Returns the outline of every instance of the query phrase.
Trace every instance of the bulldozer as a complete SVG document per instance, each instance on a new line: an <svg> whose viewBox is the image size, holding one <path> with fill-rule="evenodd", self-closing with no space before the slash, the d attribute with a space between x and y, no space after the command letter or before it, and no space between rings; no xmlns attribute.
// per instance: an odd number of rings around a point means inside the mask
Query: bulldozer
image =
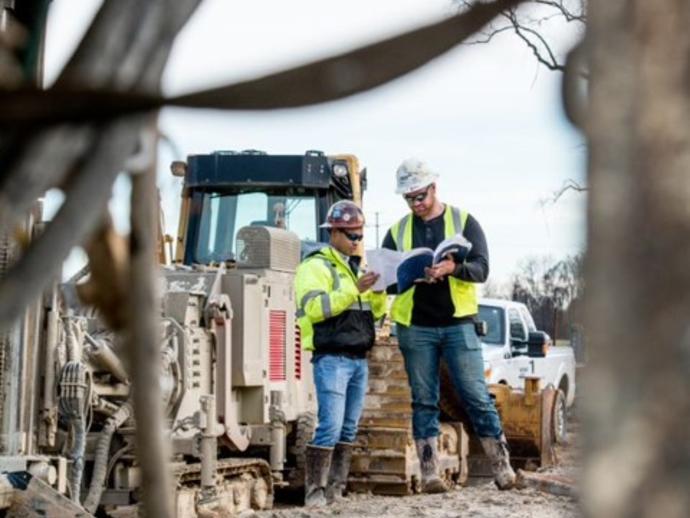
<svg viewBox="0 0 690 518"><path fill-rule="evenodd" d="M367 177L355 156L308 151L302 155L271 155L255 150L192 155L171 165L173 174L184 178L177 238L159 239L162 302L160 326L160 378L172 452L170 468L176 482L175 507L178 516L205 515L218 507L228 513L271 508L276 489L303 487L304 450L313 433L316 407L309 352L302 350L295 318L294 274L302 256L329 239L325 230L318 227L332 202L348 198L361 205ZM0 509L21 515L21 510L72 509L64 515L127 516L126 511L135 512L141 493L141 474L134 451L134 423L130 401L130 385L119 342L94 309L81 300L79 287L88 275L86 270L46 292L11 329L0 332ZM370 382L349 482L350 490L389 494L409 494L419 490L419 469L412 441L410 396L401 356L387 325L380 325L378 341L370 355ZM509 441L526 453L517 459L541 465L553 462L550 415L553 398L530 379L522 392L504 386L492 387ZM445 378L442 388L443 423L440 444L442 473L450 482L466 482L476 448L468 422L461 414L453 390ZM0 277L20 251L8 234L0 236ZM26 220L26 235L41 227L40 207Z"/></svg>

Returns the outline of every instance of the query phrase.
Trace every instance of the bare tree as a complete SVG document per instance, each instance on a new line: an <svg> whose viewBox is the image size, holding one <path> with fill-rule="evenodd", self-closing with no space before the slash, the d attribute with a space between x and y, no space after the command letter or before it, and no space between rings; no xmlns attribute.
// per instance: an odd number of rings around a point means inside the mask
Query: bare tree
<svg viewBox="0 0 690 518"><path fill-rule="evenodd" d="M587 0L528 0L519 7L515 7L504 10L492 23L479 33L467 44L481 44L488 43L498 35L505 33L512 34L521 40L531 51L538 62L550 70L563 72L565 68L565 55L568 49L563 47L563 31L572 34L577 41L584 36L587 19ZM484 0L454 0L461 10L470 8Z"/></svg>
<svg viewBox="0 0 690 518"><path fill-rule="evenodd" d="M550 205L556 204L566 193L570 191L578 193L588 192L588 187L572 179L568 179L563 182L561 187L547 196L539 200L539 204L543 207Z"/></svg>
<svg viewBox="0 0 690 518"><path fill-rule="evenodd" d="M485 283L481 287L481 293L483 297L488 298L493 298L504 299L509 298L510 294L510 290L509 286L504 283L490 279Z"/></svg>
<svg viewBox="0 0 690 518"><path fill-rule="evenodd" d="M582 269L583 255L575 255L557 261L550 257L530 257L521 262L517 272L513 275L511 285L511 298L526 304L534 317L537 327L546 331L554 338L566 338L569 334L568 326L570 319L568 313L571 303L581 296L583 289Z"/></svg>
<svg viewBox="0 0 690 518"><path fill-rule="evenodd" d="M568 66L572 72L568 83L563 84L566 103L574 103L585 88L589 73L582 52L578 52L584 38L587 22L587 0L527 0L519 5L506 9L480 32L465 43L469 45L487 44L501 34L513 35L521 40L531 51L538 63L549 70L564 73ZM541 200L542 205L555 204L568 191L583 193L589 188L572 179L568 179L558 190ZM461 11L482 3L486 0L452 0ZM570 56L569 62L565 59Z"/></svg>

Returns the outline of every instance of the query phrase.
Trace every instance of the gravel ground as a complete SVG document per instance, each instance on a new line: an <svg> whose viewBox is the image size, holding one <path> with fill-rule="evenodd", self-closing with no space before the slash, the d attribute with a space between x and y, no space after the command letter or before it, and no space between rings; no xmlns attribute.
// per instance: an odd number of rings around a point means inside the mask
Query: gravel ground
<svg viewBox="0 0 690 518"><path fill-rule="evenodd" d="M576 502L570 498L553 496L528 489L499 492L492 483L483 483L476 486L461 488L442 495L418 495L406 497L390 497L359 495L351 495L346 503L333 505L323 510L307 510L301 507L281 508L247 515L276 518L306 518L331 516L352 517L400 518L407 517L461 517L484 518L495 517L518 518L569 518L579 516Z"/></svg>
<svg viewBox="0 0 690 518"><path fill-rule="evenodd" d="M322 510L308 510L298 506L292 506L278 503L272 511L242 513L244 517L252 516L266 518L305 518L335 516L346 518L353 517L399 518L408 517L461 517L484 518L494 517L509 518L574 518L580 516L576 500L569 497L556 496L529 488L502 492L497 490L492 482L487 479L472 479L467 487L459 487L445 494L437 495L417 495L406 497L387 497L358 494L350 495L344 503L336 504ZM577 439L577 423L571 423L570 445L557 449L559 465L540 471L546 474L553 474L563 477L576 478L579 456L578 449L574 444Z"/></svg>

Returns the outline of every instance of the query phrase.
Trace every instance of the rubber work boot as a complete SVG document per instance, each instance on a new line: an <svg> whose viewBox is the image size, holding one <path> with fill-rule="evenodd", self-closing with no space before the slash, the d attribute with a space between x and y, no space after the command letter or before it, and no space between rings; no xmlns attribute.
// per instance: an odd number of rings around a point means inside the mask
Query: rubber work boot
<svg viewBox="0 0 690 518"><path fill-rule="evenodd" d="M347 485L347 481L352 458L353 447L353 443L338 442L335 447L333 453L328 481L328 485L326 489L326 498L329 503L340 501L344 499L343 493Z"/></svg>
<svg viewBox="0 0 690 518"><path fill-rule="evenodd" d="M437 437L430 437L428 438L415 440L415 443L420 464L420 469L422 477L422 491L426 493L442 493L448 490L446 485L439 475L438 449L437 444Z"/></svg>
<svg viewBox="0 0 690 518"><path fill-rule="evenodd" d="M515 486L516 479L516 475L510 464L508 444L504 434L502 434L499 439L488 437L479 438L485 452L491 463L495 483L498 488L502 490L510 489Z"/></svg>
<svg viewBox="0 0 690 518"><path fill-rule="evenodd" d="M307 445L306 451L305 468L305 507L322 507L327 505L325 494L331 463L333 448L323 447L311 445Z"/></svg>

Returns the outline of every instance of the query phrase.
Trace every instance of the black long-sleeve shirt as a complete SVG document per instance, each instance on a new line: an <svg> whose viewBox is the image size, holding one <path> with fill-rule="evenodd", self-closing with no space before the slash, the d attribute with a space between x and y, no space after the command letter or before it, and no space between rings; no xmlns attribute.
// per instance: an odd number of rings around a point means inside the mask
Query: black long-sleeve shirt
<svg viewBox="0 0 690 518"><path fill-rule="evenodd" d="M449 282L446 278L441 281L432 284L428 283L420 283L416 285L413 301L412 324L421 326L440 327L451 325L472 319L473 315L461 318L454 318L454 307L450 293ZM456 265L453 276L468 282L481 283L487 280L489 272L489 260L488 249L484 233L478 222L472 215L468 215L463 231L463 236L472 243L472 247L465 261ZM445 238L445 228L444 215L442 214L426 222L413 214L412 241L413 248L424 247L435 249ZM397 250L390 229L384 239L382 246L388 249ZM392 292L397 294L397 287L393 286Z"/></svg>

